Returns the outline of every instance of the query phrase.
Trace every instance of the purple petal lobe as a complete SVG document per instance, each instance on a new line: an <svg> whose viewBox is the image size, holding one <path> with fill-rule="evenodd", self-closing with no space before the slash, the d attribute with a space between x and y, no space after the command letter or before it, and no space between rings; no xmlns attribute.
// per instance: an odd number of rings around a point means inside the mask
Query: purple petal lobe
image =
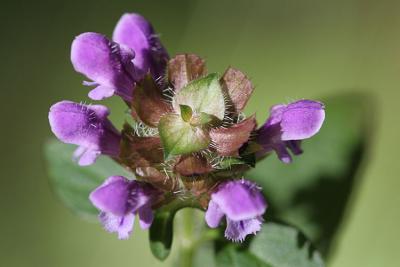
<svg viewBox="0 0 400 267"><path fill-rule="evenodd" d="M239 180L229 181L224 183L220 185L217 191L212 194L212 199L226 216L232 220L238 221L256 217L261 215L265 212L267 205L259 187L255 183L242 179L244 180Z"/></svg>
<svg viewBox="0 0 400 267"><path fill-rule="evenodd" d="M130 195L130 181L122 176L112 176L107 179L101 186L96 189L91 193L89 198L95 207L102 211L107 213L111 213L117 216L121 216L125 215L128 211L129 207L128 203L128 199Z"/></svg>
<svg viewBox="0 0 400 267"><path fill-rule="evenodd" d="M228 217L227 222L227 227L225 231L225 236L226 238L235 242L240 242L244 241L245 237L250 234L255 234L259 231L261 230L262 221L259 217L251 219L236 221L230 220Z"/></svg>
<svg viewBox="0 0 400 267"><path fill-rule="evenodd" d="M205 214L205 219L208 226L212 228L217 228L220 223L223 217L224 217L224 213L222 211L218 206L212 199L209 203L208 208Z"/></svg>
<svg viewBox="0 0 400 267"><path fill-rule="evenodd" d="M78 145L79 149L74 154L74 158L82 165L87 165L93 163L98 155L105 154L112 156L119 156L119 151L120 135L118 132L107 118L109 111L105 106L99 105L83 105L67 101L63 101L53 105L50 109L49 118L51 129L58 139L65 143Z"/></svg>
<svg viewBox="0 0 400 267"><path fill-rule="evenodd" d="M284 143L280 143L275 145L274 144L273 148L277 154L279 159L284 163L288 164L292 162L292 158L287 149Z"/></svg>
<svg viewBox="0 0 400 267"><path fill-rule="evenodd" d="M164 74L166 65L168 59L168 55L164 47L163 47L152 26L145 18L137 14L132 13L130 14L125 14L121 17L114 30L113 36L113 40L118 43L125 45L132 49L135 53L135 57L133 60L135 67L140 70L143 75L149 71L150 71L155 79Z"/></svg>
<svg viewBox="0 0 400 267"><path fill-rule="evenodd" d="M282 127L282 140L300 140L304 139L309 138L316 134L320 129L324 120L325 116L324 106L318 102L307 100L301 100L290 104L286 106L285 110L282 114L281 129Z"/></svg>
<svg viewBox="0 0 400 267"><path fill-rule="evenodd" d="M97 33L87 32L76 37L72 44L71 51L71 60L76 71L83 74L104 88L94 89L97 90L88 95L94 99L101 99L110 96L113 90L118 94L122 96L129 96L132 94L133 86L132 73L130 73L133 69L132 60L134 56L133 52L128 53L125 49L123 51L118 44L112 42L103 35Z"/></svg>
<svg viewBox="0 0 400 267"><path fill-rule="evenodd" d="M91 99L96 100L102 100L106 98L111 97L115 92L116 91L112 88L100 85L90 91L88 95Z"/></svg>
<svg viewBox="0 0 400 267"><path fill-rule="evenodd" d="M299 155L303 153L303 150L301 148L301 140L289 140L291 141L286 141L285 143L287 147L288 148L289 148L294 155Z"/></svg>
<svg viewBox="0 0 400 267"><path fill-rule="evenodd" d="M127 214L128 215L120 216L114 215L110 213L109 213L104 212L100 213L99 218L104 227L107 231L112 233L117 232L118 234L118 238L121 239L127 239L131 233L133 228L135 217L135 215L131 213Z"/></svg>
<svg viewBox="0 0 400 267"><path fill-rule="evenodd" d="M78 163L81 166L88 166L94 163L95 163L96 160L101 153L102 152L90 149L86 149L79 157L74 157L74 158Z"/></svg>
<svg viewBox="0 0 400 267"><path fill-rule="evenodd" d="M142 206L138 211L140 227L145 230L145 229L149 229L153 221L154 217L153 211L152 211L151 207L147 206Z"/></svg>

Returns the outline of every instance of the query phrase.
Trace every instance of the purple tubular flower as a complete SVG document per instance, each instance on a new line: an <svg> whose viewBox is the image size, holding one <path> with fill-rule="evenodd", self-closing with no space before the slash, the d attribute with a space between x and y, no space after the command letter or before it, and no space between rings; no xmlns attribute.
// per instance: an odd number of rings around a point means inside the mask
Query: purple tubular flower
<svg viewBox="0 0 400 267"><path fill-rule="evenodd" d="M53 105L50 109L49 116L49 120L52 131L58 139L65 143L74 144L79 146L74 153L74 158L78 160L79 165L83 166L92 164L101 153L115 157L119 155L120 134L107 118L109 111L105 106L99 105L85 105L79 104L69 101L62 101Z"/></svg>
<svg viewBox="0 0 400 267"><path fill-rule="evenodd" d="M131 101L134 84L134 77L135 73L132 61L135 55L131 49L111 41L99 33L87 32L76 37L72 44L71 51L71 61L76 71L83 74L94 82L84 82L84 85L93 86L97 86L89 92L89 97L94 100L101 100L115 94L120 96L127 101Z"/></svg>
<svg viewBox="0 0 400 267"><path fill-rule="evenodd" d="M256 234L261 228L262 221L262 216L265 212L267 208L267 204L261 192L261 189L254 183L250 181L242 179L223 182L212 195L205 216L206 221L209 227L214 228L218 227L223 217L226 216L227 226L225 232L225 237L236 242L242 242L248 234Z"/></svg>
<svg viewBox="0 0 400 267"><path fill-rule="evenodd" d="M277 153L279 159L285 163L290 163L292 160L291 156L288 151L288 149L292 151L293 154L297 155L302 153L300 146L301 140L309 138L318 133L324 121L325 115L324 105L319 102L308 100L301 100L285 105L276 105L271 108L270 112L270 116L262 127L258 130L257 141L263 148L258 154L258 157L261 157L273 150Z"/></svg>
<svg viewBox="0 0 400 267"><path fill-rule="evenodd" d="M125 45L130 48L135 52L135 57L133 60L135 67L143 75L149 72L152 74L153 78L157 79L164 75L165 73L166 64L169 58L168 54L159 39L149 21L140 15L132 13L130 14L125 14L121 17L114 30L113 39L117 43Z"/></svg>
<svg viewBox="0 0 400 267"><path fill-rule="evenodd" d="M121 176L111 176L102 185L97 188L90 194L89 198L93 205L101 211L99 217L101 222L107 231L119 233L118 234L119 239L127 239L132 231L134 223L135 215L138 214L141 228L146 230L150 227L153 220L153 212L151 208L152 204L159 197L159 191L152 187L151 185L133 180L129 180Z"/></svg>

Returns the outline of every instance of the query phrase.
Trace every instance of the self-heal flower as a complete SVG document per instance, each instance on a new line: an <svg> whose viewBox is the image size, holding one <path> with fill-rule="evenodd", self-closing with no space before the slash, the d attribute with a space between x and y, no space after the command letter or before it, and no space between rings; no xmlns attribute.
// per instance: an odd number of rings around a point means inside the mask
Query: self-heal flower
<svg viewBox="0 0 400 267"><path fill-rule="evenodd" d="M49 120L51 128L56 137L65 143L74 144L79 146L74 153L74 157L80 165L89 165L93 163L100 154L105 154L116 158L119 154L120 134L107 118L109 111L105 106L99 105L85 105L76 103L69 101L62 101L53 105L50 109L49 116Z"/></svg>
<svg viewBox="0 0 400 267"><path fill-rule="evenodd" d="M158 79L165 74L165 70L166 64L169 58L168 53L161 43L151 24L142 15L132 13L122 15L115 28L113 35L113 40L120 44L125 45L135 51L136 57L132 60L138 72L142 77L149 72L151 73L154 79Z"/></svg>
<svg viewBox="0 0 400 267"><path fill-rule="evenodd" d="M138 213L140 225L142 229L147 229L151 226L153 219L153 212L151 207L154 201L156 201L160 193L149 184L133 180L129 180L121 176L113 176L108 178L105 182L91 193L89 198L93 205L101 211L99 217L101 222L107 231L112 232L117 232L119 239L127 239L132 231L134 223L135 215Z"/></svg>
<svg viewBox="0 0 400 267"><path fill-rule="evenodd" d="M325 115L324 105L320 102L308 100L300 100L286 105L276 105L271 108L270 112L270 116L262 127L258 130L257 139L258 144L262 145L262 150L258 152L258 156L260 157L274 150L277 154L280 160L286 163L290 163L292 159L288 151L289 148L295 156L303 152L300 147L301 140L309 138L318 133L324 121Z"/></svg>
<svg viewBox="0 0 400 267"><path fill-rule="evenodd" d="M71 60L76 71L81 73L88 77L93 82L86 82L83 84L96 87L89 92L89 97L95 100L100 100L116 94L120 96L126 101L132 100L132 94L134 86L134 77L135 73L132 61L134 57L134 51L109 40L105 36L98 33L88 32L76 37L72 44L71 51Z"/></svg>
<svg viewBox="0 0 400 267"><path fill-rule="evenodd" d="M132 94L137 82L141 80L145 74L150 73L154 79L158 79L165 74L165 68L169 57L150 23L144 18L137 14L125 14L121 18L115 28L112 41L103 35L98 33L90 32L84 33L76 37L72 44L71 51L71 61L76 71L88 77L91 81L83 83L84 85L96 87L89 92L89 97L94 100L101 100L109 97L115 94L120 96L129 104L132 100Z"/></svg>
<svg viewBox="0 0 400 267"><path fill-rule="evenodd" d="M225 237L236 242L243 241L248 234L254 234L261 230L262 216L266 212L267 204L261 192L261 190L255 183L243 179L241 180L226 181L219 185L216 191L211 194L211 199L208 206L205 217L208 226L214 228L218 227L223 217L226 216L227 225L225 233Z"/></svg>

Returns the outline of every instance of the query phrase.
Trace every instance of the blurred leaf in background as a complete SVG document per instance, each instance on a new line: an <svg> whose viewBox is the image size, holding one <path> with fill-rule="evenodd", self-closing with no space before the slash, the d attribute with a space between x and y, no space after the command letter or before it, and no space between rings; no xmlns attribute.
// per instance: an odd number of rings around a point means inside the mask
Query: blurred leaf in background
<svg viewBox="0 0 400 267"><path fill-rule="evenodd" d="M328 254L331 243L341 223L350 199L351 195L357 184L356 177L367 150L373 125L374 105L370 96L362 94L344 94L322 99L326 106L326 120L320 132L314 137L302 144L304 154L294 158L294 163L285 165L273 155L258 163L255 169L248 173L248 177L257 181L262 187L270 207L266 215L266 221L275 218L297 226L311 239L322 252Z"/></svg>
<svg viewBox="0 0 400 267"><path fill-rule="evenodd" d="M74 162L72 158L73 152L77 147L73 145L64 144L57 140L50 140L45 145L45 156L47 161L48 173L51 185L57 195L63 203L75 213L80 216L89 219L96 219L99 212L89 201L89 196L90 192L103 183L106 178L115 175L121 175L130 178L133 174L127 171L121 166L108 157L102 156L98 159L94 165L83 167Z"/></svg>

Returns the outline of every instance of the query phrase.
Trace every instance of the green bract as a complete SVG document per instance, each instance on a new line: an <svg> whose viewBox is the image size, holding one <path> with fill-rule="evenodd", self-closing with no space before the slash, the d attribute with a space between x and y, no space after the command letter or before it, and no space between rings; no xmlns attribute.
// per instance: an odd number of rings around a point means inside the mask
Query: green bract
<svg viewBox="0 0 400 267"><path fill-rule="evenodd" d="M197 152L208 147L211 140L208 132L207 125L213 121L218 120L222 121L225 114L225 102L223 93L219 81L219 76L216 74L211 74L205 77L195 80L191 82L184 87L174 96L172 104L174 109L177 114L173 113L167 114L162 117L158 125L159 134L163 145L165 159L173 155L179 155Z"/></svg>
<svg viewBox="0 0 400 267"><path fill-rule="evenodd" d="M200 127L193 126L188 122L184 121L180 115L174 114L167 114L162 117L159 123L158 128L160 137L163 145L164 151L164 156L167 160L171 155L177 155L186 154L199 151L203 149L207 148L210 142L210 138L207 132Z"/></svg>
<svg viewBox="0 0 400 267"><path fill-rule="evenodd" d="M179 105L186 105L190 107L196 113L200 113L202 112L216 117L220 120L223 120L225 113L225 102L223 93L219 81L219 75L213 73L201 78L193 81L188 84L180 91L174 96L173 101L173 107L176 112L180 112Z"/></svg>

